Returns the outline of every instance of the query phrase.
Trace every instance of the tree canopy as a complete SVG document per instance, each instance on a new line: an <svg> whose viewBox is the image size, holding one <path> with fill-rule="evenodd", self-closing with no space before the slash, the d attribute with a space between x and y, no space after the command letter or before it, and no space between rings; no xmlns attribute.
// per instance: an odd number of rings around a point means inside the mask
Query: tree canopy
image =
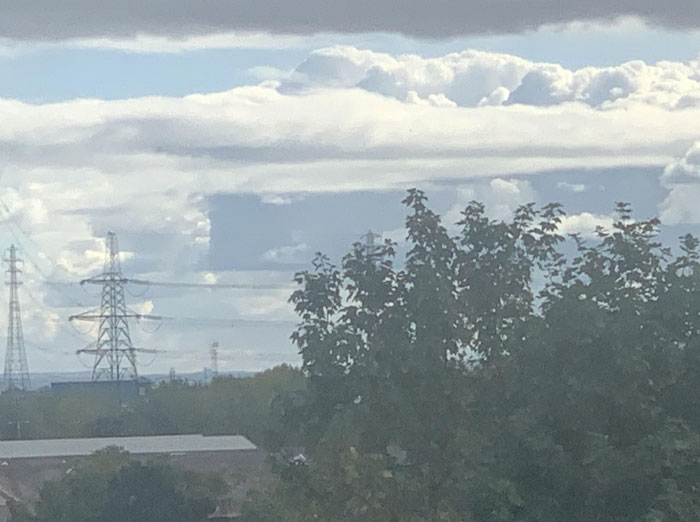
<svg viewBox="0 0 700 522"><path fill-rule="evenodd" d="M657 219L635 220L626 204L618 204L612 229L599 228L593 238L563 237L559 228L565 212L558 204L521 206L509 221L491 220L482 204L470 202L456 227L443 224L420 190L411 190L405 200L407 251L400 263L395 259L398 246L388 241L376 248L357 243L338 266L319 253L312 270L297 274L298 289L290 298L301 320L292 338L300 349L307 386L288 419L302 431L307 460L281 461L279 486L268 494L254 496L246 507L245 521L406 522L686 522L700 520L700 262L697 238L685 235L674 249L661 244Z"/></svg>
<svg viewBox="0 0 700 522"><path fill-rule="evenodd" d="M38 502L33 507L34 515L25 505L15 504L11 506L11 522L204 522L216 507L215 499L224 492L223 482L216 477L197 474L173 467L163 461L142 462L131 458L128 454L116 448L109 448L96 453L86 462L59 480L46 482L41 488Z"/></svg>

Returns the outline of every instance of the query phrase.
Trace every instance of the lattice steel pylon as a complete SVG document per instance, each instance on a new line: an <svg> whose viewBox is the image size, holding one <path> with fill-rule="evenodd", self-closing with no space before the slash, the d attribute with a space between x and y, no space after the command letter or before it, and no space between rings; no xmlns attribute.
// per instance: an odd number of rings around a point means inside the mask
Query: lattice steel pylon
<svg viewBox="0 0 700 522"><path fill-rule="evenodd" d="M210 350L211 367L212 377L217 377L219 372L218 365L218 349L219 345L218 340L212 343Z"/></svg>
<svg viewBox="0 0 700 522"><path fill-rule="evenodd" d="M30 388L30 379L27 362L22 328L19 295L19 288L22 284L21 277L21 266L23 261L18 257L16 247L12 244L2 259L7 265L5 284L9 287L10 291L5 366L2 386L3 390L26 390Z"/></svg>
<svg viewBox="0 0 700 522"><path fill-rule="evenodd" d="M381 235L375 233L370 229L366 234L362 236L363 244L365 255L376 262L378 261L379 255L381 248L377 243L382 239Z"/></svg>
<svg viewBox="0 0 700 522"><path fill-rule="evenodd" d="M106 239L106 248L103 274L81 281L81 284L94 284L102 286L100 308L69 317L70 321L77 320L98 322L97 342L77 351L78 355L83 354L94 355L92 375L93 382L103 379L114 381L138 379L137 353L154 353L156 351L133 347L129 326L129 318L141 318L142 315L131 312L126 305L124 287L128 280L122 275L118 241L115 233L109 232Z"/></svg>

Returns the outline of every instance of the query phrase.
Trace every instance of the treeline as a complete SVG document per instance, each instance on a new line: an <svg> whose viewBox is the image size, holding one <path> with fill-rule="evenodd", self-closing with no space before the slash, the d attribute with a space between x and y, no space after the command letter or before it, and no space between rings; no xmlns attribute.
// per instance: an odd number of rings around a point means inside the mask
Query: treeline
<svg viewBox="0 0 700 522"><path fill-rule="evenodd" d="M89 437L182 434L243 434L256 443L271 448L298 443L292 434L281 426L285 404L304 388L305 382L301 371L284 365L249 377L221 376L206 384L177 380L162 383L148 390L144 397L136 397L123 406L118 397L105 393L53 393L49 390L24 393L10 393L0 396L0 435L3 440Z"/></svg>
<svg viewBox="0 0 700 522"><path fill-rule="evenodd" d="M686 235L673 250L658 240L658 220L634 220L627 205L618 204L616 221L610 230L598 229L594 238L563 238L559 232L564 213L558 205L520 207L509 222L490 220L480 203L468 204L456 229L448 229L428 206L424 194L414 189L406 198L408 251L401 263L395 263L395 245L389 242L373 249L358 243L338 267L320 255L313 270L296 276L300 289L291 297L302 322L294 337L302 353L306 387L288 420L302 433L306 459L279 459L279 482L272 491L252 496L243 513L245 522L435 522L694 522L700 519L700 258L698 239Z"/></svg>

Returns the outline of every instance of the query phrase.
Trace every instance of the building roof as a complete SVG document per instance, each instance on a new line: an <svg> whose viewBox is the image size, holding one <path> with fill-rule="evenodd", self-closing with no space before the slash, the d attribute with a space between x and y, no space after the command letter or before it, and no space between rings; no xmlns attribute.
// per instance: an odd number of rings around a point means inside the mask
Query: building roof
<svg viewBox="0 0 700 522"><path fill-rule="evenodd" d="M164 436L64 439L9 441L0 441L0 459L83 456L88 455L110 446L118 446L133 454L154 454L254 450L258 448L243 436L168 435Z"/></svg>

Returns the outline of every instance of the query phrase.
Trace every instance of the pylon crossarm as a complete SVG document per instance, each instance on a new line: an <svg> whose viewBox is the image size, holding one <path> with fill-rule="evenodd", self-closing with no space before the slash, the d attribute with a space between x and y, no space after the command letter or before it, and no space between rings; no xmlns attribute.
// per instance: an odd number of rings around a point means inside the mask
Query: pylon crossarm
<svg viewBox="0 0 700 522"><path fill-rule="evenodd" d="M102 285L111 283L126 284L130 282L130 280L122 277L115 277L113 278L109 277L105 277L104 274L97 277L81 280L79 284L81 285L89 284L93 284Z"/></svg>
<svg viewBox="0 0 700 522"><path fill-rule="evenodd" d="M84 321L99 321L108 317L104 314L96 313L90 314L81 314L69 316L68 320L71 321L75 320ZM161 320L160 316L154 316L139 314L124 314L119 316L122 318L148 319L155 320Z"/></svg>
<svg viewBox="0 0 700 522"><path fill-rule="evenodd" d="M84 354L94 355L103 352L103 350L97 349L80 349L82 350L77 350L76 353L77 355Z"/></svg>
<svg viewBox="0 0 700 522"><path fill-rule="evenodd" d="M95 309L93 310L87 311L80 314L75 314L68 317L68 321L81 320L87 320L84 318L88 317L92 317L98 314L99 314L99 309Z"/></svg>
<svg viewBox="0 0 700 522"><path fill-rule="evenodd" d="M139 353L149 354L153 354L166 353L166 351L164 350L151 349L139 348L134 348L130 350L124 350L127 351L133 351Z"/></svg>

